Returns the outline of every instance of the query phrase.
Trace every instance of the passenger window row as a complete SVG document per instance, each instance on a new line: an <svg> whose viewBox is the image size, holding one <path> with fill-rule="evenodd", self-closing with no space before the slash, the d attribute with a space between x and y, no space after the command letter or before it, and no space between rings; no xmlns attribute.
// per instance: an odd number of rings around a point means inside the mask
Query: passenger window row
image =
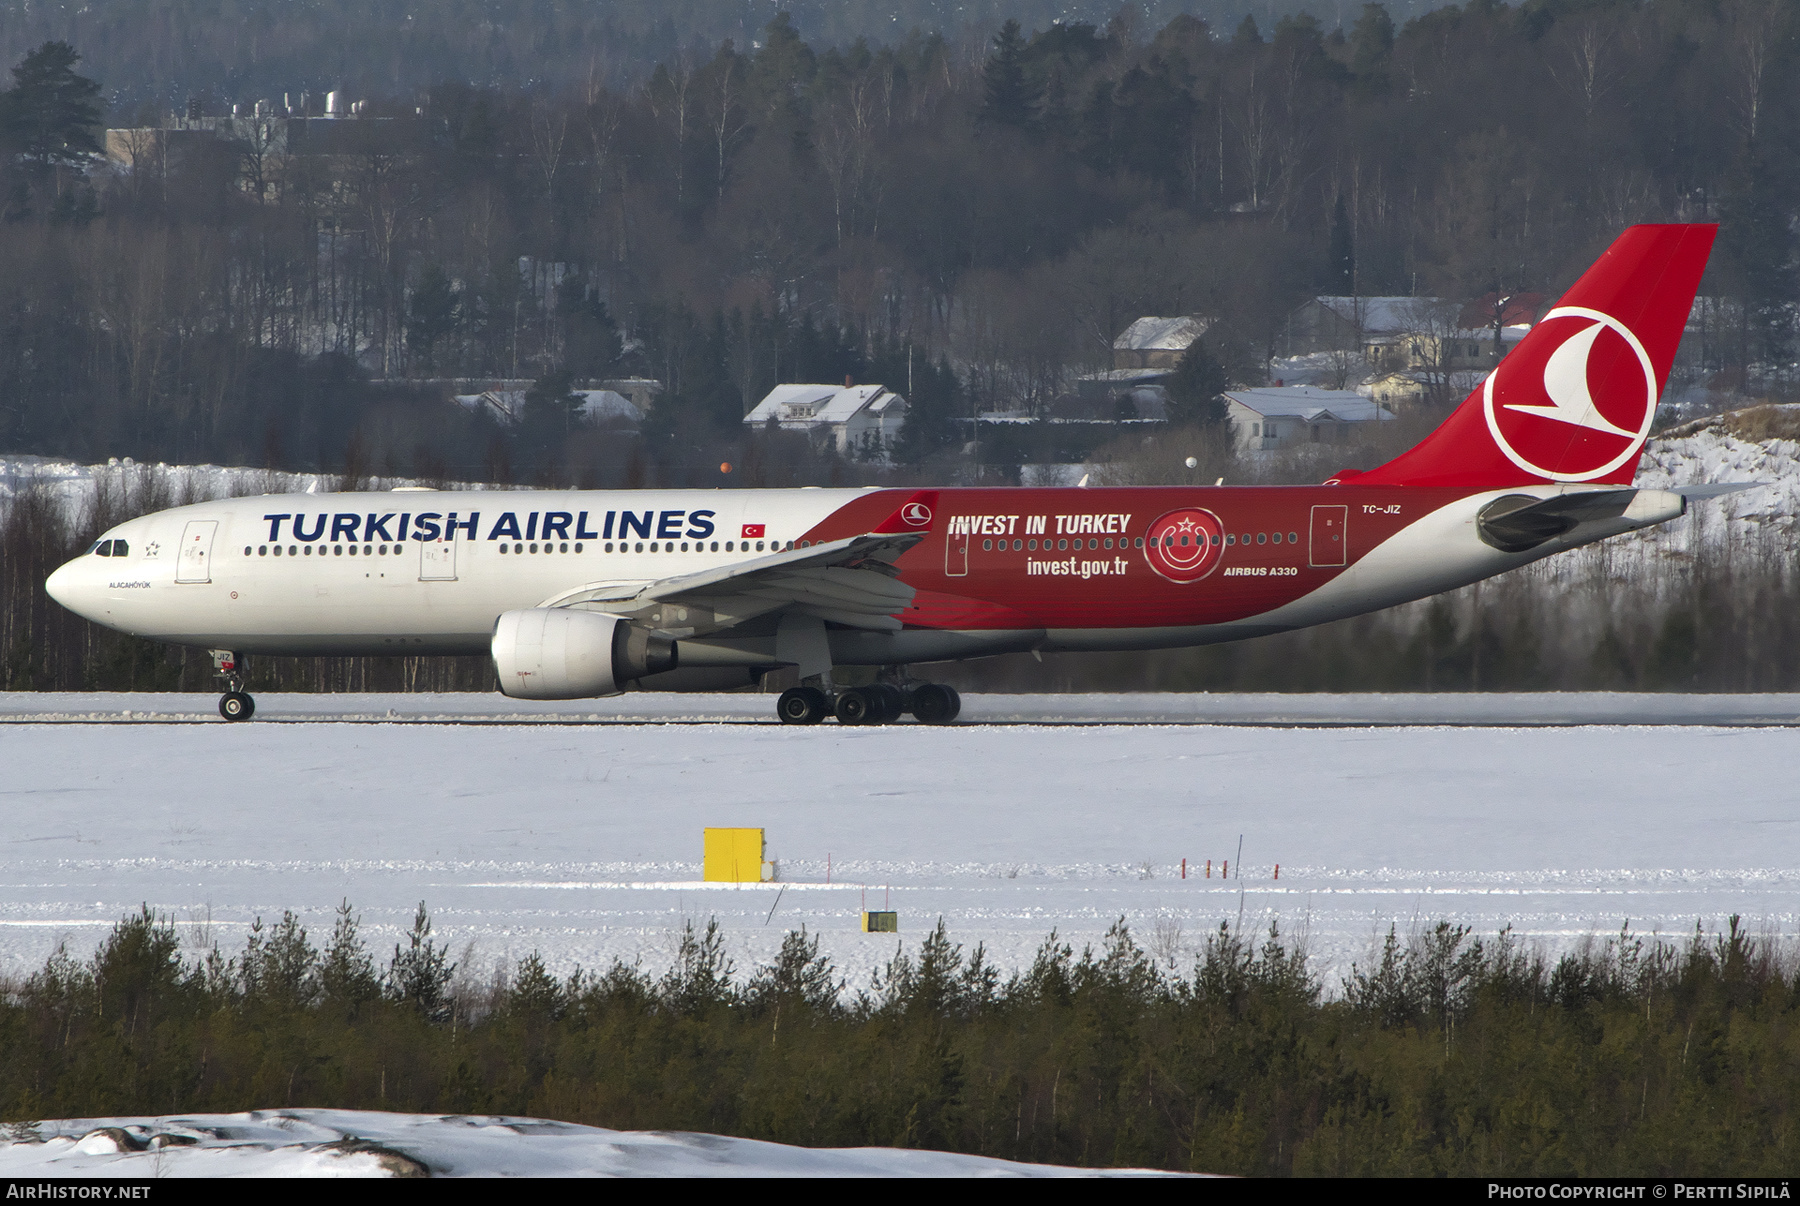
<svg viewBox="0 0 1800 1206"><path fill-rule="evenodd" d="M244 546L243 556L313 556L316 548L310 545L274 545ZM499 553L520 555L572 551L569 543L501 543L498 548ZM719 552L722 544L717 541L711 542L710 551L706 542L653 542L648 545L648 552ZM405 549L404 543L360 546L361 555L400 555ZM126 554L126 541L118 540L97 544L91 551L102 556L122 556ZM327 546L336 556L359 555L359 545L317 546L316 555L327 556ZM724 552L752 552L752 541L724 541ZM617 552L646 552L645 543L617 542ZM780 541L756 541L754 551L781 551ZM584 552L584 543L573 544L573 553ZM615 552L614 542L604 544L604 552ZM799 548L809 547L812 542L800 541ZM792 549L796 545L790 541L786 547Z"/></svg>
<svg viewBox="0 0 1800 1206"><path fill-rule="evenodd" d="M336 545L315 547L309 544L284 546L276 545L244 546L244 556L311 556L315 554L321 557L327 556L327 546L337 556L344 556L347 548L349 555L356 556L359 552L359 545ZM400 555L404 550L404 544L396 543L391 546L384 544L379 546L371 545L361 546L361 555Z"/></svg>
<svg viewBox="0 0 1800 1206"><path fill-rule="evenodd" d="M635 552L665 553L684 552L721 552L721 542L715 541L710 543L699 541L688 542L654 541L647 543L639 541L634 544L630 542L617 542L616 551L621 554ZM752 541L723 541L723 552L752 552ZM780 541L754 541L754 551L780 551L782 546ZM615 553L615 543L607 541L602 548L605 553ZM796 545L791 540L786 546L791 549ZM802 541L799 547L808 547L808 542Z"/></svg>
<svg viewBox="0 0 1800 1206"><path fill-rule="evenodd" d="M1054 540L1047 538L1041 542L1044 551L1066 551L1072 546L1069 539ZM1086 538L1085 547L1091 549L1114 549L1115 541L1111 538ZM1035 539L1026 540L1014 538L1009 545L1014 552L1022 549L1033 551L1039 550L1039 541ZM1133 541L1129 538L1121 538L1116 542L1119 549L1133 548ZM997 543L991 539L983 541L983 551L994 551ZM1084 539L1075 537L1072 548L1079 550L1084 547ZM1003 539L997 542L998 551L1006 551L1009 543ZM1135 547L1142 548L1145 543L1144 538L1136 538Z"/></svg>
<svg viewBox="0 0 1800 1206"><path fill-rule="evenodd" d="M1223 545L1283 543L1284 537L1281 532L1269 533L1212 535L1211 542L1214 546ZM1039 540L1013 538L1010 543L1012 551L1038 551ZM1113 549L1116 542L1111 538L1085 538L1085 547L1090 550ZM1072 545L1069 539L1046 539L1041 544L1045 551L1068 551ZM1006 540L983 539L983 551L1006 551L1009 545ZM1165 536L1160 539L1165 547L1189 546L1190 537ZM1134 540L1122 538L1117 541L1117 548L1145 548L1146 541L1141 537ZM1285 535L1286 543L1298 544L1298 533L1290 532ZM1084 538L1074 538L1072 546L1076 551L1084 548ZM1148 542L1150 547L1158 547L1159 539L1153 536Z"/></svg>

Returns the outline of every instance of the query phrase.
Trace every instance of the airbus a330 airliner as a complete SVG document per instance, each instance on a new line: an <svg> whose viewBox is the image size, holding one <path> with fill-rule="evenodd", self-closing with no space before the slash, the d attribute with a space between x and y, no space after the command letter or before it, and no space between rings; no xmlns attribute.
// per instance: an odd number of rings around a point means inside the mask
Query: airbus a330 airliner
<svg viewBox="0 0 1800 1206"><path fill-rule="evenodd" d="M1717 229L1711 225L1655 225L1628 228L1444 423L1414 448L1379 468L1301 487L999 488L367 493L263 496L194 504L126 521L49 577L48 592L67 609L121 632L210 649L227 688L219 708L227 719L248 719L255 703L243 690L247 655L491 654L504 694L531 701L595 697L627 688L746 686L768 671L796 668L800 683L777 699L784 722L953 721L961 704L953 688L911 679L908 666L1021 651L1150 650L1228 641L1315 625L1454 589L1573 547L1677 518L1700 493L1634 489L1631 484ZM878 667L874 686L842 687L831 671L846 666Z"/></svg>

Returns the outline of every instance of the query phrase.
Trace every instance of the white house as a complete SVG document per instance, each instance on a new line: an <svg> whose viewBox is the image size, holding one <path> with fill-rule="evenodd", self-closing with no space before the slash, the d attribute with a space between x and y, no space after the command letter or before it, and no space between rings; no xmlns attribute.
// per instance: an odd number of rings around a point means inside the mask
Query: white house
<svg viewBox="0 0 1800 1206"><path fill-rule="evenodd" d="M1133 321L1113 342L1114 370L1173 369L1193 342L1204 334L1208 324L1205 320L1190 316L1161 317L1145 316Z"/></svg>
<svg viewBox="0 0 1800 1206"><path fill-rule="evenodd" d="M1326 444L1342 442L1355 433L1362 424L1391 421L1395 416L1380 404L1351 391L1332 390L1308 386L1289 386L1225 391L1224 396L1236 448L1243 451L1273 450L1304 444Z"/></svg>
<svg viewBox="0 0 1800 1206"><path fill-rule="evenodd" d="M1185 351L1208 330L1208 320L1191 316L1142 316L1131 323L1113 340L1113 367L1109 370L1083 375L1077 379L1077 396L1093 406L1114 402L1127 397L1135 404L1140 418L1163 419L1167 398L1163 383L1178 364ZM1098 417L1113 418L1111 412Z"/></svg>
<svg viewBox="0 0 1800 1206"><path fill-rule="evenodd" d="M757 429L773 422L784 430L807 432L822 441L829 436L840 454L851 454L870 447L891 447L904 425L908 405L902 397L880 385L856 385L848 383L842 386L825 384L778 384L744 417L743 424Z"/></svg>

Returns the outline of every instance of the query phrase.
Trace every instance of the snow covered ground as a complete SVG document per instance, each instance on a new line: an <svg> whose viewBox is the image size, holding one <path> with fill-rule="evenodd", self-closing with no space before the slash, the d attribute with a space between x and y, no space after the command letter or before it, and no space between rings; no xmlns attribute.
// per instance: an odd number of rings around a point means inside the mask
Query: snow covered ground
<svg viewBox="0 0 1800 1206"><path fill-rule="evenodd" d="M50 1121L7 1127L0 1139L0 1178L336 1177L340 1178L529 1176L534 1177L1066 1177L1173 1175L1146 1170L1068 1168L938 1152L876 1148L812 1149L722 1136L677 1132L626 1132L530 1118L417 1115L322 1109L288 1109L240 1113Z"/></svg>
<svg viewBox="0 0 1800 1206"><path fill-rule="evenodd" d="M320 493L335 490L339 478L331 474L296 473L206 464L196 465L142 464L128 457L92 465L56 458L16 455L0 457L0 508L28 488L47 489L70 517L79 518L93 506L98 493L104 490L116 497L133 497L146 492L158 499L157 506L174 506L208 499L274 493ZM419 484L412 478L377 478L367 488L376 489ZM468 483L456 488L474 490L502 488Z"/></svg>
<svg viewBox="0 0 1800 1206"><path fill-rule="evenodd" d="M1800 729L1779 727L1256 727L1120 723L791 728L759 723L704 723L767 697L697 700L688 723L512 724L0 724L0 974L27 974L63 939L84 956L122 914L144 902L176 918L189 941L238 945L250 920L292 908L321 937L340 898L357 904L378 950L397 940L420 899L475 980L536 949L560 972L622 958L662 970L684 922L718 917L740 970L770 957L785 929L806 924L859 989L894 951L894 938L860 933L859 909L893 907L909 945L942 917L958 942L983 942L1004 967L1025 964L1052 928L1079 948L1123 915L1148 947L1182 965L1218 923L1306 933L1323 970L1362 960L1391 923L1405 933L1447 917L1489 933L1507 924L1554 949L1620 928L1681 936L1740 912L1753 928L1790 937L1800 930L1800 821L1790 768L1800 761ZM711 825L763 826L782 883L738 887L700 883L701 828ZM1507 697L1436 697L1466 724L1487 699L1505 721ZM1794 713L1792 697L1737 697L1775 717ZM347 711L381 714L383 699L338 698Z"/></svg>

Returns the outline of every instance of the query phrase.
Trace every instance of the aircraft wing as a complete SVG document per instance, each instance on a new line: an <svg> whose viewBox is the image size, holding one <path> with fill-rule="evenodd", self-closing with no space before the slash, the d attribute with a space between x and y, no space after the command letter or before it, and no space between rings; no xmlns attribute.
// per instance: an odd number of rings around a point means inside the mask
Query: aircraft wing
<svg viewBox="0 0 1800 1206"><path fill-rule="evenodd" d="M876 631L898 631L902 625L893 615L911 605L914 589L898 581L894 560L925 538L920 532L876 532L770 554L735 564L650 582L592 583L550 598L539 606L597 610L641 620L673 635L696 635L728 628L760 615L791 609L842 625Z"/></svg>

